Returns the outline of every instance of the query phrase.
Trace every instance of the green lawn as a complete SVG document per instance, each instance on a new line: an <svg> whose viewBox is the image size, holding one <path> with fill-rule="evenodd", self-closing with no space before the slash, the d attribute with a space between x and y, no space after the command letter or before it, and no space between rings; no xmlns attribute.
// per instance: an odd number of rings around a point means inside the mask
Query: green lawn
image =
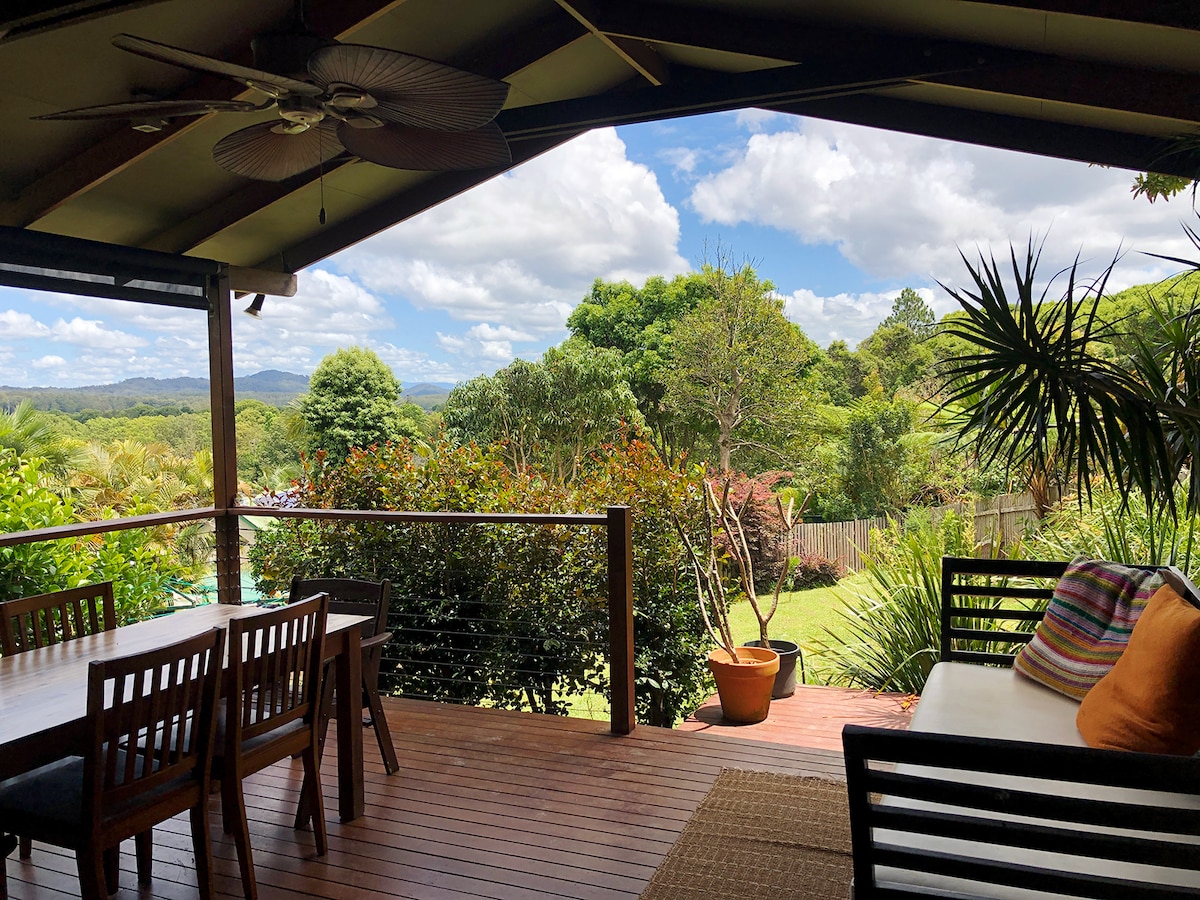
<svg viewBox="0 0 1200 900"><path fill-rule="evenodd" d="M790 640L800 644L805 659L807 683L815 684L825 683L821 661L816 652L817 645L824 640L826 628L835 631L841 618L838 611L849 596L867 580L865 574L854 574L843 579L838 586L785 593L781 596L779 606L769 625L769 638ZM749 602L741 601L731 611L731 623L735 637L740 643L758 638L758 626ZM584 696L569 698L570 715L583 718L604 719L609 716L607 699L590 693Z"/></svg>
<svg viewBox="0 0 1200 900"><path fill-rule="evenodd" d="M853 574L845 578L835 587L792 592L781 595L778 609L769 624L768 634L771 639L792 640L800 645L805 658L808 683L823 683L820 661L816 654L816 645L825 640L826 629L837 631L843 601L866 582L866 574ZM734 637L740 643L758 638L758 626L749 602L743 601L735 604L730 616ZM769 607L770 595L766 595L764 604Z"/></svg>

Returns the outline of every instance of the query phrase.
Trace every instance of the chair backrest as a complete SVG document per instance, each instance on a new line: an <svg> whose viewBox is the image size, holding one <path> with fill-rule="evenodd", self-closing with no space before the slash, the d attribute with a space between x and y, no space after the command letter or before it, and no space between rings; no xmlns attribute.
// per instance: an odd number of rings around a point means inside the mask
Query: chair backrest
<svg viewBox="0 0 1200 900"><path fill-rule="evenodd" d="M224 658L225 632L218 628L167 646L116 659L93 661L88 670L87 718L90 732L84 755L83 810L97 828L110 813L129 814L140 796L150 805L164 800L169 788L193 788L207 793L215 738L216 714Z"/></svg>
<svg viewBox="0 0 1200 900"><path fill-rule="evenodd" d="M112 581L11 600L0 603L0 652L7 656L117 627Z"/></svg>
<svg viewBox="0 0 1200 900"><path fill-rule="evenodd" d="M1045 896L1139 899L1200 896L1200 767L1194 758L876 728L847 724L843 730L854 871L854 895L857 900L925 896L948 897Z"/></svg>
<svg viewBox="0 0 1200 900"><path fill-rule="evenodd" d="M313 722L318 707L328 601L327 595L319 594L304 600L258 614L234 618L229 622L230 670L229 709L226 722L227 737L234 747L300 719Z"/></svg>
<svg viewBox="0 0 1200 900"><path fill-rule="evenodd" d="M359 615L373 617L373 621L364 623L362 629L363 638L368 638L385 630L390 597L391 583L386 579L380 582L346 578L316 578L306 579L296 575L291 582L289 604L321 592L329 595L329 613Z"/></svg>

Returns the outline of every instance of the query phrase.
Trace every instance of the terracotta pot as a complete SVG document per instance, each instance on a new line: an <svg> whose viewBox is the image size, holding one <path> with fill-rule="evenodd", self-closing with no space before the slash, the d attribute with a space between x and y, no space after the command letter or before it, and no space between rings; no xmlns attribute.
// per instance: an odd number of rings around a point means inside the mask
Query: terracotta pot
<svg viewBox="0 0 1200 900"><path fill-rule="evenodd" d="M765 720L768 714L776 674L779 669L779 654L772 649L753 647L736 648L738 663L731 662L728 652L722 649L712 650L708 656L708 663L716 681L723 714L729 720L745 724L751 724Z"/></svg>

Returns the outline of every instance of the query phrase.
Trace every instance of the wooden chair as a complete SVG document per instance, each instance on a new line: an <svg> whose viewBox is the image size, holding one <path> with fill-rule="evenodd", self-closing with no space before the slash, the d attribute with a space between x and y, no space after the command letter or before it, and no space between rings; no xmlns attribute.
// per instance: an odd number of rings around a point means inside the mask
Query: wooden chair
<svg viewBox="0 0 1200 900"><path fill-rule="evenodd" d="M116 627L116 620L112 581L0 602L0 653L7 656L73 639L80 636L110 630Z"/></svg>
<svg viewBox="0 0 1200 900"><path fill-rule="evenodd" d="M115 628L116 620L112 581L0 602L0 654L7 656ZM31 856L31 839L23 833L20 837L20 858L27 859Z"/></svg>
<svg viewBox="0 0 1200 900"><path fill-rule="evenodd" d="M378 689L383 647L393 637L386 627L391 587L390 581L375 582L344 578L328 578L306 579L297 576L292 579L289 603L317 593L327 593L330 599L329 608L330 613L371 616L373 620L362 625L362 691L361 706L356 708L338 698L338 710L349 708L343 714L361 710L368 710L386 772L393 775L399 768L393 742L381 702ZM319 737L322 750L326 737L329 718L333 715L334 683L327 670L324 680Z"/></svg>
<svg viewBox="0 0 1200 900"><path fill-rule="evenodd" d="M321 593L306 600L257 614L229 620L230 662L228 668L229 688L214 765L214 781L220 781L224 830L234 835L245 898L254 900L257 896L242 783L244 778L280 760L299 754L305 767L301 803L311 810L318 856L328 851L319 769L318 738L320 687L328 597Z"/></svg>
<svg viewBox="0 0 1200 900"><path fill-rule="evenodd" d="M211 842L208 827L208 808L218 693L224 654L224 632L215 630L168 646L114 660L91 662L88 673L87 710L88 733L82 756L70 756L0 784L0 829L29 834L38 840L75 850L83 900L99 900L117 889L117 847L122 840L136 836L138 883L149 883L152 863L151 832L152 826L189 809L200 896L213 898Z"/></svg>

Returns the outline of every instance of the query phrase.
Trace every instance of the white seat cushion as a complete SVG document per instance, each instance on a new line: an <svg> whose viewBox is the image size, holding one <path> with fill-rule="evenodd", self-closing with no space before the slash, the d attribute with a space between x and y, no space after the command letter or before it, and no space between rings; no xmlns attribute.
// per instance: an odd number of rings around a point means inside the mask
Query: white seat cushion
<svg viewBox="0 0 1200 900"><path fill-rule="evenodd" d="M1075 723L1079 702L1020 675L1013 669L954 662L943 662L935 665L929 676L910 724L910 730L1086 747Z"/></svg>

